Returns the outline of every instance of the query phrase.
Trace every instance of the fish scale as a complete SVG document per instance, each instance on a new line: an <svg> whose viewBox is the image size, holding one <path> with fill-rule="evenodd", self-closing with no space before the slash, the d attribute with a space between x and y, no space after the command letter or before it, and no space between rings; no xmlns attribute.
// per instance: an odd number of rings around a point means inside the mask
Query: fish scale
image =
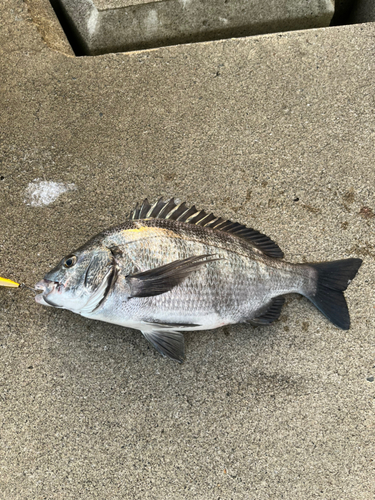
<svg viewBox="0 0 375 500"><path fill-rule="evenodd" d="M202 315L205 310L218 310L227 313L228 305L232 310L236 301L245 301L251 290L251 278L246 278L249 274L244 259L235 255L230 259L226 249L218 248L214 238L210 238L210 245L201 243L198 238L193 241L168 234L160 238L152 236L146 240L142 241L142 245L136 244L126 245L126 255L124 259L126 264L129 256L133 262L136 258L141 270L162 265L171 260L183 259L191 255L213 254L223 260L212 263L200 271L199 276L188 277L183 283L176 288L173 294L155 297L150 306L155 307L159 319L173 311L182 318L188 310ZM226 285L224 290L214 287L218 274L217 266L221 266L220 272L226 274ZM248 261L254 267L258 265L255 261ZM125 243L118 239L117 244ZM232 296L234 297L233 302L228 299ZM155 245L158 249L157 254L154 249ZM123 259L119 259L120 266ZM203 230L198 236L202 236ZM257 276L261 273L259 269Z"/></svg>
<svg viewBox="0 0 375 500"><path fill-rule="evenodd" d="M307 297L334 325L347 330L351 323L343 292L356 274L362 261L355 258L323 263L293 264L284 261L282 252L275 242L258 231L238 223L223 219L171 199L164 202L161 198L152 206L147 199L132 212L128 221L119 226L104 231L67 256L35 286L43 292L35 298L38 303L67 309L86 317L141 330L145 337L163 355L181 362L184 358L183 331L212 329L228 324L248 322L258 325L267 325L278 319L287 293L299 293Z"/></svg>

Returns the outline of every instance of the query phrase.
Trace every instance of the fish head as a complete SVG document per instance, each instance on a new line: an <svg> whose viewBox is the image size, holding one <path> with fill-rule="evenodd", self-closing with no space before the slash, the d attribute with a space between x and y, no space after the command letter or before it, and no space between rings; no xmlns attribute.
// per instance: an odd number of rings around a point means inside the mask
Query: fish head
<svg viewBox="0 0 375 500"><path fill-rule="evenodd" d="M39 281L35 286L35 290L43 291L35 297L36 302L43 305L67 309L77 313L81 313L99 290L104 287L105 283L109 276L114 265L114 258L109 248L96 244L87 244L66 256L49 272L45 275L43 280Z"/></svg>

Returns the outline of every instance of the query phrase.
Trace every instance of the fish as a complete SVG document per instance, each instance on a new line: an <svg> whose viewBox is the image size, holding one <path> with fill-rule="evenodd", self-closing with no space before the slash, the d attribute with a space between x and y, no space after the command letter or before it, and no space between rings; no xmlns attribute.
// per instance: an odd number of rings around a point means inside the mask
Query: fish
<svg viewBox="0 0 375 500"><path fill-rule="evenodd" d="M233 222L171 199L164 201L162 197L152 205L146 198L141 205L137 205L123 224L103 231L66 256L35 285L37 303L67 310L85 317L139 330L155 349L163 356L181 362L185 359L184 332L215 329L229 324L244 323L256 326L270 324L278 319L287 294L298 293L308 298L329 321L344 330L350 329L350 318L344 292L362 264L362 259L356 258L314 263L290 263L283 260L284 253L272 239L258 231L237 222Z"/></svg>

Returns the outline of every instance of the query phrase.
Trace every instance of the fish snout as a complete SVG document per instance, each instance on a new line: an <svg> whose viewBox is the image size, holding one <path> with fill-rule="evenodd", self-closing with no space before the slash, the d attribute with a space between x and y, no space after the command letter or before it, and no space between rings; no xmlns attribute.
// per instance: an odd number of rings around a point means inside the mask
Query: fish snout
<svg viewBox="0 0 375 500"><path fill-rule="evenodd" d="M46 280L44 279L35 284L34 289L37 290L46 290L47 286L49 282Z"/></svg>
<svg viewBox="0 0 375 500"><path fill-rule="evenodd" d="M34 287L35 290L41 290L45 292L46 291L50 292L51 291L55 288L61 284L59 283L54 281L43 279L37 283Z"/></svg>
<svg viewBox="0 0 375 500"><path fill-rule="evenodd" d="M54 291L59 285L59 283L52 281L44 279L40 281L34 286L34 290L37 291L41 290L43 292L35 296L35 301L40 304L45 305L49 305L44 299L46 295L47 295Z"/></svg>

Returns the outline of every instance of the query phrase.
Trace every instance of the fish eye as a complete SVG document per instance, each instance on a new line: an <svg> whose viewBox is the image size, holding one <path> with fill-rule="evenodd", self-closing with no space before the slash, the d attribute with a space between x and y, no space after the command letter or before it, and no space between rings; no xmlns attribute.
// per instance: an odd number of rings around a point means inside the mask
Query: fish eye
<svg viewBox="0 0 375 500"><path fill-rule="evenodd" d="M71 255L73 256L70 256L65 260L64 265L67 268L73 267L77 261L77 257L75 255Z"/></svg>

